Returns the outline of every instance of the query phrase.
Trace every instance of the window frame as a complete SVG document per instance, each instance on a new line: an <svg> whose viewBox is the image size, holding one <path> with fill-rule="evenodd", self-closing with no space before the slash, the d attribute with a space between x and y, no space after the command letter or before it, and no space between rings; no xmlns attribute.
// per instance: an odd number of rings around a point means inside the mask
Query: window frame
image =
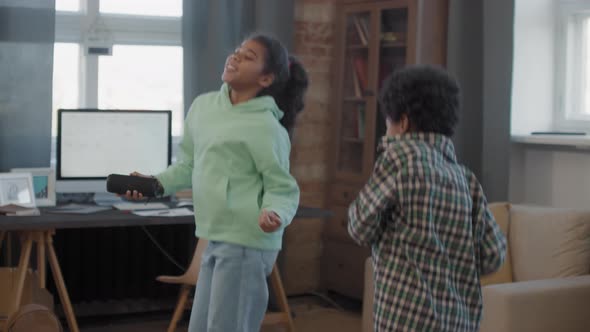
<svg viewBox="0 0 590 332"><path fill-rule="evenodd" d="M79 103L80 107L89 108L98 108L98 55L85 55L85 41L89 35L98 31L108 33L109 41L113 45L182 46L181 37L181 17L166 17L120 14L99 13L100 0L80 0L80 11L56 11L55 38L55 43L76 43L80 45L79 74L78 81Z"/></svg>
<svg viewBox="0 0 590 332"><path fill-rule="evenodd" d="M589 49L586 44L590 38L590 3L581 0L563 1L557 3L557 27L555 43L555 105L554 122L557 130L590 131L590 110L583 112L584 106L590 107L590 96L587 100L588 105L584 105L584 98L582 94L585 81L590 80L583 75L590 70L585 66L590 66L590 61L583 62L584 56L589 57L585 52Z"/></svg>

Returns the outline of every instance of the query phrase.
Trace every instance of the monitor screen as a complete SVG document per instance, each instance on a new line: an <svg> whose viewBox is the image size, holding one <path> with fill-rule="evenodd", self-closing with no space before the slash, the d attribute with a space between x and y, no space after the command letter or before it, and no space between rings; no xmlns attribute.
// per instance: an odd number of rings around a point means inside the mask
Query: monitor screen
<svg viewBox="0 0 590 332"><path fill-rule="evenodd" d="M71 110L59 109L58 113L57 160L57 180L98 180L105 179L110 173L128 174L134 171L149 175L158 173L166 169L171 160L171 111L92 110Z"/></svg>

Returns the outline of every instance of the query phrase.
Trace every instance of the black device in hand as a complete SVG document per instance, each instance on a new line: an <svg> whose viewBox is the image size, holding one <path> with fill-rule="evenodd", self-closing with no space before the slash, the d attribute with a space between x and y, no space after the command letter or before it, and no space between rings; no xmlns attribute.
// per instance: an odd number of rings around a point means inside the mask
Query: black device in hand
<svg viewBox="0 0 590 332"><path fill-rule="evenodd" d="M107 178L107 191L113 193L124 195L128 190L132 193L135 190L140 193L145 197L155 197L161 194L160 186L158 180L155 178L150 178L135 176L116 174L110 174Z"/></svg>

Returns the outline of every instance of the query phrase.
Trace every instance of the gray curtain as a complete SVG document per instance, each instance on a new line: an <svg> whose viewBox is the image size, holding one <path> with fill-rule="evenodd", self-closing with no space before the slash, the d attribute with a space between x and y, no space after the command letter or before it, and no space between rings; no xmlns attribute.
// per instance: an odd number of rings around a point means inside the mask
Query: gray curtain
<svg viewBox="0 0 590 332"><path fill-rule="evenodd" d="M507 201L509 192L510 156L510 131L513 51L514 29L514 0L497 0L491 1L485 0L483 8L483 30L484 48L483 67L484 71L483 88L483 154L482 158L483 172L482 182L486 185L486 190L489 201Z"/></svg>
<svg viewBox="0 0 590 332"><path fill-rule="evenodd" d="M510 161L510 124L513 48L514 0L451 0L449 14L448 69L459 79L463 92L463 112L460 117L460 123L454 138L459 159L475 172L483 186L489 201L500 201L508 199L508 189Z"/></svg>
<svg viewBox="0 0 590 332"><path fill-rule="evenodd" d="M52 86L52 73L55 20L55 2L51 0L0 0L0 172L6 171L13 167L49 167L50 161L51 135Z"/></svg>
<svg viewBox="0 0 590 332"><path fill-rule="evenodd" d="M292 45L294 21L294 0L184 0L183 7L182 38L184 57L184 95L185 103L187 110L195 97L202 93L219 89L221 82L221 76L225 59L229 53L235 49L246 36L253 32L259 32L268 33L278 38L290 49Z"/></svg>
<svg viewBox="0 0 590 332"><path fill-rule="evenodd" d="M483 103L482 99L483 63L483 24L483 4L481 0L455 0L450 2L449 14L447 68L459 81L462 88L463 111L460 115L460 120L454 137L454 141L458 158L467 166L481 179L482 171L482 158L481 151L483 138L482 134Z"/></svg>

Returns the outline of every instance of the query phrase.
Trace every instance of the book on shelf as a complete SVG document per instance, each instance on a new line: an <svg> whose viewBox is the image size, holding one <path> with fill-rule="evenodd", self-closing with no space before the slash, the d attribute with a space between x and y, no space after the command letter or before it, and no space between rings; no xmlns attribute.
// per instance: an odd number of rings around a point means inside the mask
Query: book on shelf
<svg viewBox="0 0 590 332"><path fill-rule="evenodd" d="M369 32L368 24L368 18L364 17L359 17L359 22L361 26L361 28L364 34L367 38L368 41Z"/></svg>
<svg viewBox="0 0 590 332"><path fill-rule="evenodd" d="M363 142L365 134L366 104L364 103L354 103L344 109L345 114L343 124L343 136L347 142L356 143Z"/></svg>
<svg viewBox="0 0 590 332"><path fill-rule="evenodd" d="M358 16L354 15L352 19L353 19L353 23L357 32L357 34L363 46L367 46L368 44L368 34L365 34L365 32L362 26L361 20Z"/></svg>
<svg viewBox="0 0 590 332"><path fill-rule="evenodd" d="M363 94L361 86L359 80L358 76L355 69L353 69L352 72L352 78L354 90L354 96L357 98L362 98Z"/></svg>
<svg viewBox="0 0 590 332"><path fill-rule="evenodd" d="M368 80L367 67L366 60L361 57L356 57L353 59L354 67L354 71L356 71L356 75L358 79L358 81L361 87L361 91L365 91L367 89L368 85Z"/></svg>
<svg viewBox="0 0 590 332"><path fill-rule="evenodd" d="M13 216L36 216L40 215L40 211L36 208L24 207L19 205L13 204L10 204L6 205L0 206L0 215Z"/></svg>
<svg viewBox="0 0 590 332"><path fill-rule="evenodd" d="M356 121L357 123L357 136L360 140L364 139L365 129L365 105L364 103L357 105L357 114L358 120Z"/></svg>

